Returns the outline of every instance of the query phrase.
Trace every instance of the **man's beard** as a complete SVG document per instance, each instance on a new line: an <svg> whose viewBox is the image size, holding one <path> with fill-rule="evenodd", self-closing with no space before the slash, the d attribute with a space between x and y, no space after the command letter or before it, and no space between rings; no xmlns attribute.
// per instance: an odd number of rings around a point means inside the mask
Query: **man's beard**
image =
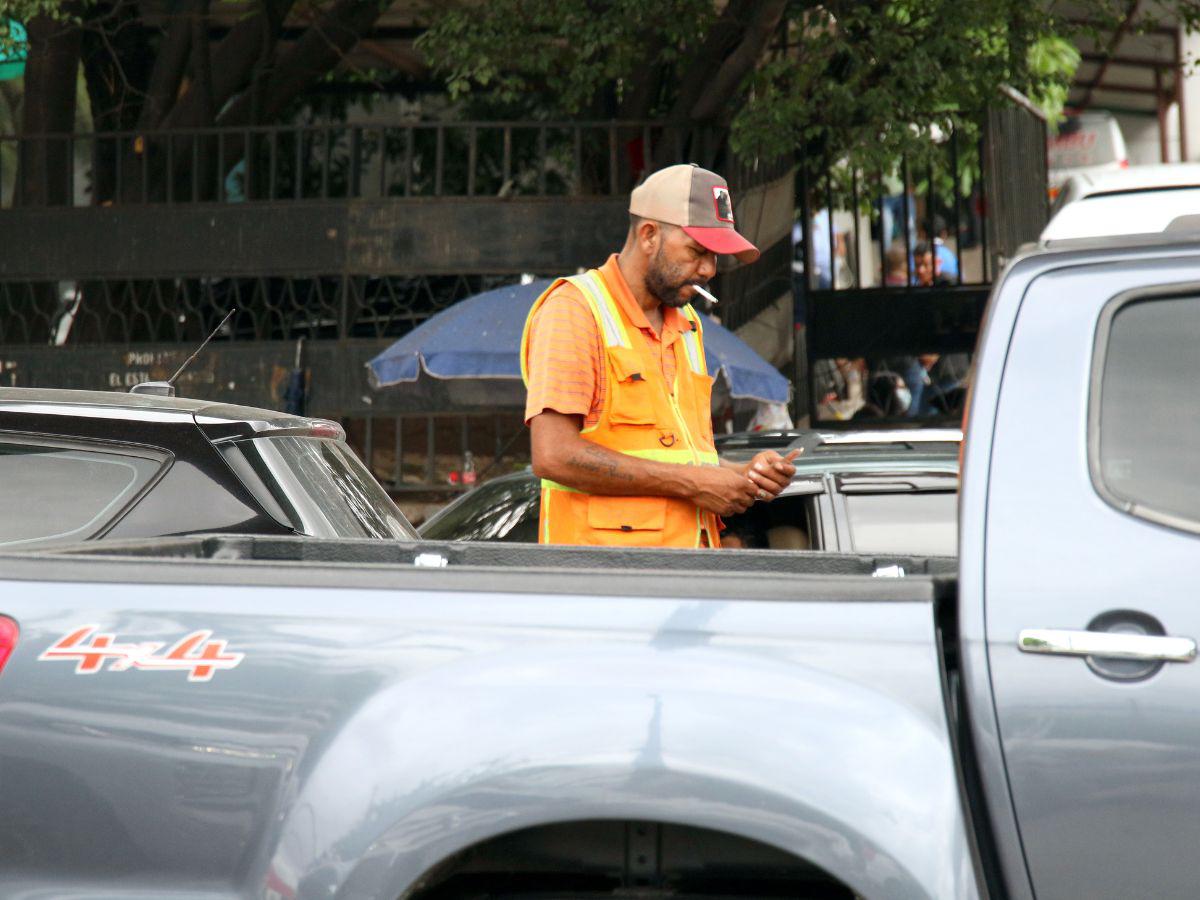
<svg viewBox="0 0 1200 900"><path fill-rule="evenodd" d="M647 270L644 281L647 291L666 307L679 308L689 303L691 298L682 295L682 289L692 281L680 276L680 270L668 264L664 258L663 249L661 245Z"/></svg>

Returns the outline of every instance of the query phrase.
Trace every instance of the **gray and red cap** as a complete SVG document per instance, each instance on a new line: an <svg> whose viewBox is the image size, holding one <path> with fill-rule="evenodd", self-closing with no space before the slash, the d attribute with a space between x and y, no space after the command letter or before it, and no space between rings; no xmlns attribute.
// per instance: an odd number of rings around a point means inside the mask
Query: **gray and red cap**
<svg viewBox="0 0 1200 900"><path fill-rule="evenodd" d="M668 167L653 173L631 193L629 212L640 217L678 226L695 241L714 253L734 255L741 263L751 263L759 257L761 251L735 230L733 207L727 183L717 174L693 164L681 164Z"/></svg>

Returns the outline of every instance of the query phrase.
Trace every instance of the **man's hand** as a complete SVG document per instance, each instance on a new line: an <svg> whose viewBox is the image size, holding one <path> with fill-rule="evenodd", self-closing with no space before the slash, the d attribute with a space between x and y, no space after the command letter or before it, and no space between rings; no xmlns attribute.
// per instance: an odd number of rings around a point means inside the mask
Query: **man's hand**
<svg viewBox="0 0 1200 900"><path fill-rule="evenodd" d="M719 466L707 465L696 467L685 467L693 482L690 499L703 510L722 516L727 516L743 512L755 502L758 490L754 482L736 469Z"/></svg>
<svg viewBox="0 0 1200 900"><path fill-rule="evenodd" d="M755 499L762 501L772 501L790 482L796 471L792 462L800 454L801 450L793 450L784 458L771 449L758 454L742 468L745 476L755 489Z"/></svg>

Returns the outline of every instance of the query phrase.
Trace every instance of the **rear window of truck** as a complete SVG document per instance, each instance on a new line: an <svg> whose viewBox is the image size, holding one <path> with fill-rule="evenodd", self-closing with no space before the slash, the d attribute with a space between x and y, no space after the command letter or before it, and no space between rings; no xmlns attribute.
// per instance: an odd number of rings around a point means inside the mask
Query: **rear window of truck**
<svg viewBox="0 0 1200 900"><path fill-rule="evenodd" d="M1196 414L1198 348L1200 344L1200 297L1175 296L1116 301L1106 310L1099 329L1090 431L1091 466L1094 484L1105 499L1125 512L1167 525L1200 532L1200 418Z"/></svg>

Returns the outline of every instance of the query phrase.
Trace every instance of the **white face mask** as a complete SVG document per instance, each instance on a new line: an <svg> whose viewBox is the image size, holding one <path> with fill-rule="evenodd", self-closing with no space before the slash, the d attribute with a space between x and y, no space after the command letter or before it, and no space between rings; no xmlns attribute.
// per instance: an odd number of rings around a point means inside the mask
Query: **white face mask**
<svg viewBox="0 0 1200 900"><path fill-rule="evenodd" d="M898 386L895 390L895 398L901 413L907 412L912 402L911 392L907 386Z"/></svg>

